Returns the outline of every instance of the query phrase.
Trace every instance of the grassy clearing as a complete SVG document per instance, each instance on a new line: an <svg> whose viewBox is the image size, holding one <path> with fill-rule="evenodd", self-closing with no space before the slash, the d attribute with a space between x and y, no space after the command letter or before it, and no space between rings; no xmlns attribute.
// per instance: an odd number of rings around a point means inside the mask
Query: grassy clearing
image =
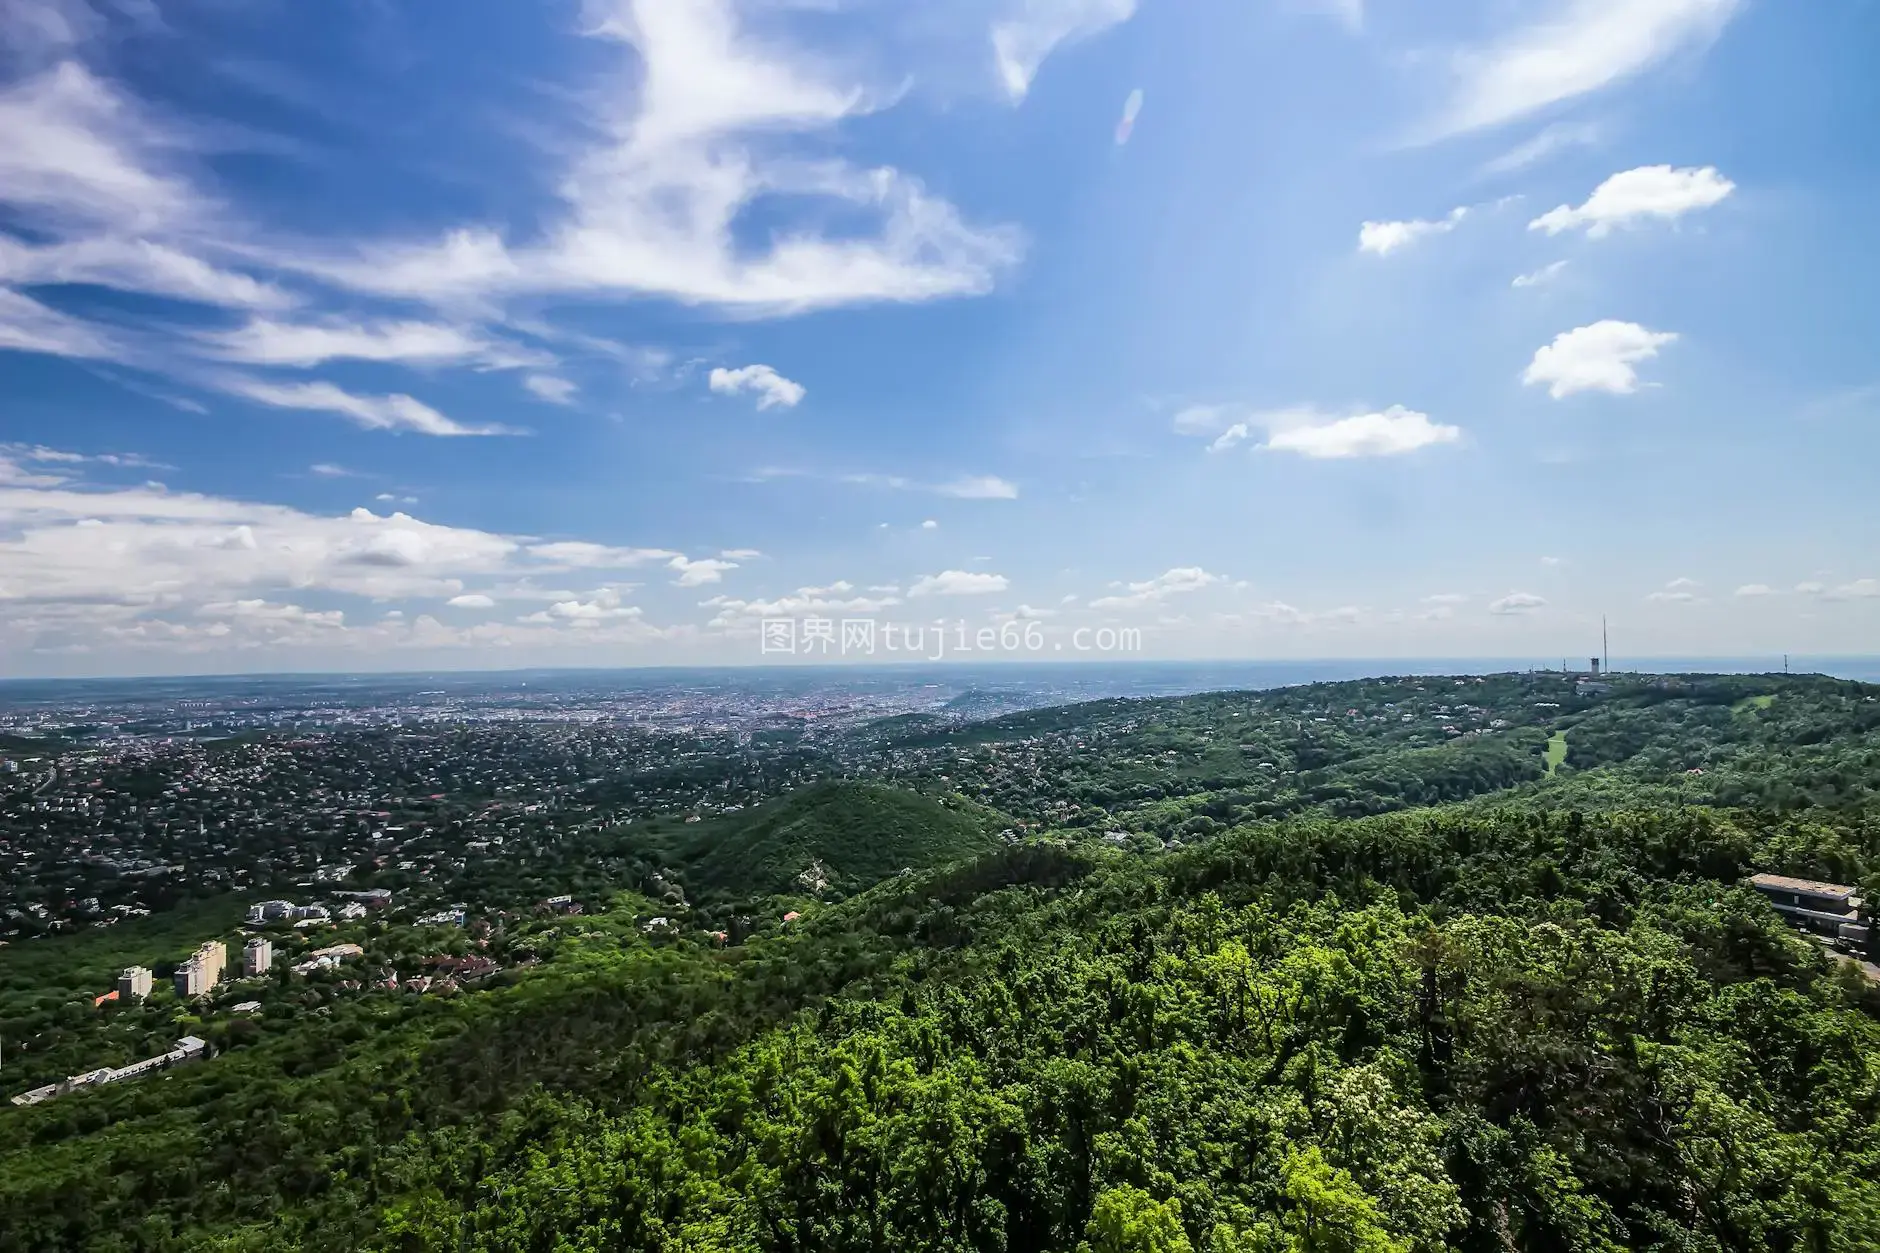
<svg viewBox="0 0 1880 1253"><path fill-rule="evenodd" d="M1735 703L1732 707L1733 713L1741 713L1752 710L1760 712L1769 708L1774 702L1777 697L1773 694L1764 694L1746 698Z"/></svg>
<svg viewBox="0 0 1880 1253"><path fill-rule="evenodd" d="M1548 741L1544 758L1546 774L1550 777L1554 775L1558 767L1565 762L1568 750L1567 736L1565 731L1555 731Z"/></svg>

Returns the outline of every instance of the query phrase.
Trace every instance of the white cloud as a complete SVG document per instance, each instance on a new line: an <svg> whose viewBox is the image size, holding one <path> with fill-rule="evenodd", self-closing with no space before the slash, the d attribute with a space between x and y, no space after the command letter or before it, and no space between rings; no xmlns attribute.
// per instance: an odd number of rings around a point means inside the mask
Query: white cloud
<svg viewBox="0 0 1880 1253"><path fill-rule="evenodd" d="M539 398L554 404L571 404L578 389L576 384L566 379L548 375L532 374L523 378L523 385L530 392Z"/></svg>
<svg viewBox="0 0 1880 1253"><path fill-rule="evenodd" d="M918 481L901 475L866 472L834 474L775 466L761 468L746 476L746 482L766 482L779 479L818 479L851 485L930 493L958 499L1016 499L1019 494L1019 487L1005 479L990 475L969 475L939 483Z"/></svg>
<svg viewBox="0 0 1880 1253"><path fill-rule="evenodd" d="M1560 274L1569 264L1565 259L1552 262L1534 271L1516 276L1511 282L1511 286L1518 289L1542 285L1550 282Z"/></svg>
<svg viewBox="0 0 1880 1253"><path fill-rule="evenodd" d="M368 429L403 431L442 437L515 434L519 432L496 424L469 425L457 422L408 395L364 396L350 393L326 381L278 383L256 378L229 376L217 380L217 385L229 393L270 407L337 413Z"/></svg>
<svg viewBox="0 0 1880 1253"><path fill-rule="evenodd" d="M530 355L510 346L495 344L462 327L414 321L367 324L337 320L321 324L293 324L258 318L231 330L204 332L199 336L206 354L219 359L253 365L308 367L339 359L417 364L470 363L490 366L519 365Z"/></svg>
<svg viewBox="0 0 1880 1253"><path fill-rule="evenodd" d="M1527 168L1569 148L1596 144L1601 139L1601 131L1596 125L1555 123L1484 166L1483 173L1493 175L1509 174Z"/></svg>
<svg viewBox="0 0 1880 1253"><path fill-rule="evenodd" d="M885 595L849 597L844 595L853 588L845 581L825 588L807 587L769 601L736 599L720 596L701 602L701 606L717 611L707 626L715 629L736 632L754 632L760 619L817 614L845 614L862 615L876 613L901 603L893 588L880 589Z"/></svg>
<svg viewBox="0 0 1880 1253"><path fill-rule="evenodd" d="M1539 558L1540 564L1545 567L1557 567L1563 564L1563 559L1557 556L1545 555Z"/></svg>
<svg viewBox="0 0 1880 1253"><path fill-rule="evenodd" d="M350 470L343 466L333 463L323 463L312 464L309 468L308 472L316 477L333 478L358 477L357 472Z"/></svg>
<svg viewBox="0 0 1880 1253"><path fill-rule="evenodd" d="M1679 51L1709 42L1739 7L1738 0L1551 0L1542 19L1513 30L1487 46L1464 50L1453 60L1457 81L1453 96L1425 137L1436 138L1506 123L1557 103L1592 93L1634 76Z"/></svg>
<svg viewBox="0 0 1880 1253"><path fill-rule="evenodd" d="M1190 405L1177 412L1172 421L1171 428L1175 433L1193 436L1214 434L1227 428L1231 425L1238 410L1234 406L1212 405Z"/></svg>
<svg viewBox="0 0 1880 1253"><path fill-rule="evenodd" d="M546 609L534 612L520 619L521 623L543 625L567 624L578 630L590 630L607 621L639 618L643 611L637 607L622 605L618 591L612 588L601 588L587 601L573 599L555 602Z"/></svg>
<svg viewBox="0 0 1880 1253"><path fill-rule="evenodd" d="M1355 415L1328 421L1289 423L1271 429L1265 448L1293 452L1312 459L1333 459L1401 455L1432 445L1456 442L1462 434L1458 426L1432 423L1427 415L1393 405L1385 411Z"/></svg>
<svg viewBox="0 0 1880 1253"><path fill-rule="evenodd" d="M1180 567L1170 569L1150 580L1127 584L1126 593L1093 599L1090 604L1093 609L1129 609L1157 605L1173 596L1189 594L1223 582L1223 576L1213 574L1200 567Z"/></svg>
<svg viewBox="0 0 1880 1253"><path fill-rule="evenodd" d="M735 395L749 391L758 395L757 409L762 410L775 406L792 408L803 399L807 391L802 385L784 377L767 364L753 364L734 369L714 368L709 375L709 388L715 393Z"/></svg>
<svg viewBox="0 0 1880 1253"><path fill-rule="evenodd" d="M1810 595L1816 595L1826 591L1826 585L1817 581L1805 581L1797 584L1794 590L1797 594Z"/></svg>
<svg viewBox="0 0 1880 1253"><path fill-rule="evenodd" d="M1560 333L1551 343L1539 349L1522 376L1524 385L1548 384L1550 395L1557 400L1581 391L1601 390L1616 394L1629 394L1637 390L1636 364L1656 357L1661 346L1674 342L1678 337L1675 333L1653 331L1634 323L1608 319Z"/></svg>
<svg viewBox="0 0 1880 1253"><path fill-rule="evenodd" d="M1616 228L1651 219L1674 221L1685 213L1715 206L1730 195L1736 186L1713 167L1674 168L1668 164L1636 168L1611 175L1598 186L1582 206L1561 205L1530 222L1529 229L1556 235L1571 229L1584 228L1589 237L1600 238Z"/></svg>
<svg viewBox="0 0 1880 1253"><path fill-rule="evenodd" d="M295 303L295 298L278 286L220 267L170 245L150 240L103 235L35 245L0 236L0 282L24 285L89 284L219 306L259 309L283 309ZM0 189L0 200L7 199L4 189Z"/></svg>
<svg viewBox="0 0 1880 1253"><path fill-rule="evenodd" d="M1386 256L1423 238L1452 231L1466 217L1468 210L1465 206L1455 208L1446 217L1436 220L1366 221L1362 223L1359 235L1359 250L1381 256Z"/></svg>
<svg viewBox="0 0 1880 1253"><path fill-rule="evenodd" d="M161 226L203 213L205 206L184 177L162 167L168 163L170 142L150 124L148 111L70 59L0 92L0 132L9 138L0 148L0 200L38 211L55 223L133 231Z"/></svg>
<svg viewBox="0 0 1880 1253"><path fill-rule="evenodd" d="M1825 598L1834 600L1863 599L1880 597L1880 579L1870 578L1860 578L1834 587L1823 593Z"/></svg>
<svg viewBox="0 0 1880 1253"><path fill-rule="evenodd" d="M480 593L465 593L450 598L447 602L449 606L460 608L485 609L493 608L497 602L490 596Z"/></svg>
<svg viewBox="0 0 1880 1253"><path fill-rule="evenodd" d="M1545 606L1547 601L1538 595L1522 592L1513 592L1492 602L1488 606L1489 612L1499 615L1517 615L1531 613Z"/></svg>
<svg viewBox="0 0 1880 1253"><path fill-rule="evenodd" d="M1012 101L1023 100L1040 66L1056 47L1067 41L1091 36L1129 19L1135 11L1136 0L1015 0L1010 16L992 26L991 41L1000 81Z"/></svg>
<svg viewBox="0 0 1880 1253"><path fill-rule="evenodd" d="M530 544L527 549L528 555L560 569L591 569L629 568L653 562L667 562L681 555L666 549L612 546L585 541L553 541Z"/></svg>
<svg viewBox="0 0 1880 1253"><path fill-rule="evenodd" d="M514 294L564 292L656 297L752 312L791 312L877 302L909 302L985 293L1022 252L1021 235L1007 227L978 228L965 223L952 205L929 194L917 180L891 167L861 169L828 154L808 161L788 152L785 136L828 136L842 121L892 101L895 93L836 84L812 57L776 42L761 42L744 30L731 0L594 0L590 34L631 47L605 89L587 94L604 105L591 130L600 139L575 157L556 183L562 204L534 237L514 244L489 226L460 227L431 242L386 244L313 256L303 247L275 250L274 259L361 290L449 303ZM840 210L845 229L823 235L810 228L777 231L755 248L740 234L752 211L780 197Z"/></svg>
<svg viewBox="0 0 1880 1253"><path fill-rule="evenodd" d="M1648 601L1678 603L1697 601L1702 584L1696 580L1686 577L1677 577L1667 582L1664 588L1649 594L1646 598Z"/></svg>
<svg viewBox="0 0 1880 1253"><path fill-rule="evenodd" d="M124 352L103 329L57 311L26 295L0 287L0 350L13 350L85 359L115 359Z"/></svg>
<svg viewBox="0 0 1880 1253"><path fill-rule="evenodd" d="M1207 450L1211 453L1229 450L1249 438L1250 428L1246 422L1236 422L1220 433L1210 444Z"/></svg>
<svg viewBox="0 0 1880 1253"><path fill-rule="evenodd" d="M1440 593L1422 597L1420 602L1430 605L1452 606L1465 603L1471 598L1466 595L1455 593Z"/></svg>
<svg viewBox="0 0 1880 1253"><path fill-rule="evenodd" d="M724 549L718 554L722 558L734 561L743 561L761 558L764 554L759 550L749 548Z"/></svg>
<svg viewBox="0 0 1880 1253"><path fill-rule="evenodd" d="M345 623L343 610L310 611L297 604L270 602L259 597L235 601L207 603L197 609L198 616L244 620L248 622L276 625L310 625L320 627L342 627Z"/></svg>
<svg viewBox="0 0 1880 1253"><path fill-rule="evenodd" d="M690 559L683 556L674 556L668 562L668 567L679 575L673 582L675 586L688 588L721 582L724 572L739 568L738 562L712 558Z"/></svg>
<svg viewBox="0 0 1880 1253"><path fill-rule="evenodd" d="M964 499L1016 499L1019 494L1017 486L995 475L964 477L933 486L932 490L943 496Z"/></svg>
<svg viewBox="0 0 1880 1253"><path fill-rule="evenodd" d="M1756 583L1739 586L1734 593L1737 597L1747 598L1766 597L1780 594L1776 590L1765 584Z"/></svg>
<svg viewBox="0 0 1880 1253"><path fill-rule="evenodd" d="M936 520L930 519L926 519L920 525L921 529L926 530L931 530L938 529L939 524Z"/></svg>
<svg viewBox="0 0 1880 1253"><path fill-rule="evenodd" d="M923 576L912 583L908 592L909 597L923 597L933 595L978 595L1006 591L1010 582L1000 574L948 570L935 575Z"/></svg>

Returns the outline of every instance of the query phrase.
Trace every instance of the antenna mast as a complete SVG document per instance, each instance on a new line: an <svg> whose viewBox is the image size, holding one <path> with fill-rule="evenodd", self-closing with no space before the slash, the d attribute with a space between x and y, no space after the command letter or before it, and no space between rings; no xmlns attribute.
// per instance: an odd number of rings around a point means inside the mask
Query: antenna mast
<svg viewBox="0 0 1880 1253"><path fill-rule="evenodd" d="M1610 665L1609 642L1606 617L1602 614L1602 669L1609 674L1611 669Z"/></svg>

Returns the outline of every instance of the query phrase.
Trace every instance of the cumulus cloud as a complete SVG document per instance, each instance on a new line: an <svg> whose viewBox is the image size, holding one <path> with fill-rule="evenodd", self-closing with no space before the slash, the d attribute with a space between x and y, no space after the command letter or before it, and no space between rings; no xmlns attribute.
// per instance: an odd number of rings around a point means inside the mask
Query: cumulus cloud
<svg viewBox="0 0 1880 1253"><path fill-rule="evenodd" d="M1545 599L1537 595L1516 591L1493 601L1488 606L1489 612L1499 615L1518 615L1532 613L1544 607L1547 603Z"/></svg>
<svg viewBox="0 0 1880 1253"><path fill-rule="evenodd" d="M1827 599L1836 600L1865 599L1880 597L1880 579L1870 578L1856 579L1830 588L1821 594Z"/></svg>
<svg viewBox="0 0 1880 1253"><path fill-rule="evenodd" d="M526 624L549 625L564 623L578 630L590 630L604 623L622 619L634 619L643 615L639 607L623 605L617 590L612 588L602 588L586 601L575 599L555 602L546 608L524 616L519 621Z"/></svg>
<svg viewBox="0 0 1880 1253"><path fill-rule="evenodd" d="M668 568L677 573L677 578L673 580L674 585L688 588L721 582L725 572L739 568L737 562L713 558L689 559L683 556L674 556L668 562Z"/></svg>
<svg viewBox="0 0 1880 1253"><path fill-rule="evenodd" d="M747 392L757 395L757 409L762 410L777 406L791 408L800 402L807 391L802 385L784 377L767 364L754 364L734 369L719 367L711 370L708 381L711 392L735 396Z"/></svg>
<svg viewBox="0 0 1880 1253"><path fill-rule="evenodd" d="M1765 584L1756 583L1739 586L1734 593L1737 597L1748 598L1766 597L1780 594L1775 589Z"/></svg>
<svg viewBox="0 0 1880 1253"><path fill-rule="evenodd" d="M977 595L997 593L1007 590L1010 581L1000 574L948 570L934 575L921 576L910 585L908 593L909 597L922 597L938 595Z"/></svg>
<svg viewBox="0 0 1880 1253"><path fill-rule="evenodd" d="M1650 601L1677 603L1696 601L1702 585L1697 581L1684 576L1670 580L1662 589L1649 593L1646 599Z"/></svg>
<svg viewBox="0 0 1880 1253"><path fill-rule="evenodd" d="M1221 432L1208 446L1208 452L1213 453L1226 451L1246 441L1250 435L1249 425L1245 422L1236 422Z"/></svg>
<svg viewBox="0 0 1880 1253"><path fill-rule="evenodd" d="M1427 415L1395 404L1382 411L1340 415L1305 406L1256 412L1239 405L1191 406L1175 416L1174 429L1179 433L1213 438L1208 451L1221 452L1252 440L1255 429L1265 429L1266 441L1253 446L1263 450L1292 453L1314 459L1341 459L1402 455L1428 446L1457 442L1462 434L1460 427L1432 422Z"/></svg>
<svg viewBox="0 0 1880 1253"><path fill-rule="evenodd" d="M1362 222L1359 234L1359 250L1381 256L1386 256L1426 237L1452 231L1467 216L1467 207L1456 207L1444 218L1436 220L1372 221Z"/></svg>
<svg viewBox="0 0 1880 1253"><path fill-rule="evenodd" d="M1539 349L1522 376L1524 385L1547 384L1551 396L1557 400L1581 391L1599 390L1617 394L1632 394L1639 384L1635 364L1655 358L1660 348L1677 340L1676 333L1653 331L1635 323L1608 319L1560 333L1551 343Z"/></svg>
<svg viewBox="0 0 1880 1253"><path fill-rule="evenodd" d="M881 594L850 596L852 585L843 580L826 587L805 587L771 600L748 600L717 596L700 603L716 612L708 627L736 634L754 632L762 619L818 615L864 615L876 613L902 603L892 588L881 589Z"/></svg>
<svg viewBox="0 0 1880 1253"><path fill-rule="evenodd" d="M494 608L496 601L491 596L481 593L464 593L450 598L446 603L451 606L459 608L482 609Z"/></svg>
<svg viewBox="0 0 1880 1253"><path fill-rule="evenodd" d="M1339 459L1404 455L1425 447L1458 441L1462 434L1458 426L1434 423L1426 415L1397 405L1380 412L1359 414L1327 421L1312 421L1274 426L1264 447L1295 453L1312 459Z"/></svg>
<svg viewBox="0 0 1880 1253"><path fill-rule="evenodd" d="M1489 43L1459 51L1451 61L1456 83L1451 99L1420 137L1431 139L1504 124L1552 105L1592 93L1633 77L1685 49L1702 46L1714 37L1740 7L1739 0L1551 0L1540 8L1537 19L1514 28Z"/></svg>
<svg viewBox="0 0 1880 1253"><path fill-rule="evenodd" d="M1614 174L1603 181L1583 204L1577 207L1562 205L1534 219L1528 227L1554 236L1568 230L1584 229L1589 237L1600 238L1617 228L1652 219L1672 222L1684 214L1716 205L1730 195L1736 186L1713 167L1674 168L1668 164L1635 168Z"/></svg>
<svg viewBox="0 0 1880 1253"><path fill-rule="evenodd" d="M1006 16L992 26L991 42L1000 83L1013 101L1023 100L1040 66L1058 45L1102 32L1129 19L1135 11L1136 0L1015 0Z"/></svg>
<svg viewBox="0 0 1880 1253"><path fill-rule="evenodd" d="M1127 584L1118 594L1093 599L1089 605L1097 610L1141 608L1159 604L1175 596L1189 594L1223 582L1223 576L1211 573L1200 567L1177 567L1146 581Z"/></svg>

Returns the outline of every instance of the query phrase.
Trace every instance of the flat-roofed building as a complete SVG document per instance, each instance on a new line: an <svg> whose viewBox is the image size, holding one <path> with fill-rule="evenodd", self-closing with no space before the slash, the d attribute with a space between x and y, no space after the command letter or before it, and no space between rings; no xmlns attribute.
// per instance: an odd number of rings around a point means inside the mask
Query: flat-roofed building
<svg viewBox="0 0 1880 1253"><path fill-rule="evenodd" d="M1750 877L1750 883L1768 899L1773 907L1795 926L1850 946L1866 946L1870 936L1870 928L1860 920L1859 912L1863 902L1856 894L1858 889L1852 886L1767 873L1758 873Z"/></svg>
<svg viewBox="0 0 1880 1253"><path fill-rule="evenodd" d="M273 966L273 953L271 941L264 938L255 938L249 940L245 946L243 958L243 973L248 976L255 976L267 973Z"/></svg>
<svg viewBox="0 0 1880 1253"><path fill-rule="evenodd" d="M175 990L179 997L195 997L205 995L221 980L226 963L226 946L218 941L207 941L189 959L177 968L174 977Z"/></svg>
<svg viewBox="0 0 1880 1253"><path fill-rule="evenodd" d="M133 966L125 969L118 978L117 987L118 998L122 1001L142 1000L150 995L153 985L153 975L149 969L139 966Z"/></svg>

